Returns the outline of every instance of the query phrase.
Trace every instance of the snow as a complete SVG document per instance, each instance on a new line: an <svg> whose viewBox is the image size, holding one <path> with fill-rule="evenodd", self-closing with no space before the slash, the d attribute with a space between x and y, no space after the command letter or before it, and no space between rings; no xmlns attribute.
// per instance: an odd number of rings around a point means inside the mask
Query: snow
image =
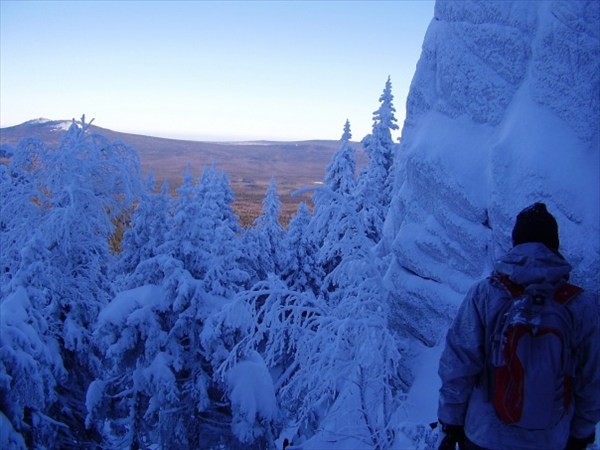
<svg viewBox="0 0 600 450"><path fill-rule="evenodd" d="M244 444L279 443L287 436L300 448L432 448L438 432L428 427L436 419L439 382L437 368L446 330L470 285L489 274L493 262L511 247L511 232L516 214L531 203L542 200L558 221L562 253L574 268L571 281L600 294L600 2L438 0L407 100L407 115L399 147L386 140L385 154L394 153L393 176L383 170L375 194L390 194L383 202L388 211L381 231L379 216L369 237L362 212L377 203L356 193L374 185L375 174L361 179L363 189L355 189L353 156L341 149L324 182L315 182L315 216L303 205L287 232L278 225L280 206L274 181L265 200L263 214L249 233L239 228L230 205L234 198L225 175L208 169L197 184L189 173L174 202L156 197L153 209L138 208L135 223L137 234L126 237L129 266L120 264L123 280L83 289L85 274L65 296L69 308L89 315L90 329L69 316L60 323L61 338L87 344L90 332L108 370L91 358L89 364L101 374L89 382L86 400L89 424L106 423L107 436L127 438L127 430L113 431L135 410L148 443L166 431L183 440L201 431L196 410L215 423L226 422L232 436ZM15 409L24 408L23 398L42 411L54 401L54 387L64 371L58 345L47 330L57 321L45 311L56 307L51 292L56 273L28 260L54 261L57 241L67 254L61 261L70 263L89 250L84 266L93 267L95 250L77 243L73 227L106 237L111 227L88 223L93 202L84 201L86 216L72 204L68 218L86 217L86 221L52 222L47 228L58 237L51 242L7 239L18 262L2 278L12 283L1 291L0 320L2 343L0 386ZM78 174L66 159L56 179L71 181L52 200L74 203ZM1 442L21 443L22 418L1 412ZM372 155L394 120L390 121L366 141ZM76 295L101 298L92 309ZM107 172L87 172L112 187ZM386 107L377 113L392 113L389 81ZM110 205L100 205L97 216L105 220ZM28 208L40 198L24 191ZM2 168L2 187L13 181ZM105 277L104 266L93 273L88 278ZM166 418L171 413L182 421L173 426ZM56 122L56 128L67 129L72 122ZM77 141L77 127L65 137ZM47 208L56 214L63 204ZM31 124L51 122L40 118ZM99 198L91 188L89 198Z"/></svg>
<svg viewBox="0 0 600 450"><path fill-rule="evenodd" d="M417 356L413 361L413 366L415 369L415 380L407 397L405 408L406 407L404 420L416 424L428 424L437 421L437 410L438 390L442 383L437 374L438 366L444 342L443 340L434 347L427 347L421 344L417 344L415 351Z"/></svg>
<svg viewBox="0 0 600 450"><path fill-rule="evenodd" d="M46 118L38 118L25 122L28 124L43 124L47 123L52 121L51 120Z"/></svg>
<svg viewBox="0 0 600 450"><path fill-rule="evenodd" d="M249 355L247 359L238 363L229 374L229 383L231 391L231 400L234 405L238 405L241 411L249 421L253 421L259 416L266 419L272 419L276 416L277 408L273 385L268 369L261 356L256 351Z"/></svg>
<svg viewBox="0 0 600 450"><path fill-rule="evenodd" d="M179 394L175 387L175 376L171 369L172 359L166 352L159 352L154 358L152 362L148 367L138 374L143 380L137 380L137 384L146 383L151 386L150 390L153 392L148 409L145 415L150 417L153 412L164 408L164 405L176 403L179 398Z"/></svg>
<svg viewBox="0 0 600 450"><path fill-rule="evenodd" d="M232 427L234 432L242 442L250 442L261 433L255 428L257 423L262 420L270 421L276 418L278 410L274 387L270 373L262 357L256 352L251 352L246 359L237 363L228 374L228 384L230 391L230 398L234 411L234 415Z"/></svg>
<svg viewBox="0 0 600 450"><path fill-rule="evenodd" d="M51 125L53 130L60 131L67 131L70 127L72 125L72 121L67 120L63 120L59 121L45 118L38 118L25 122L24 125Z"/></svg>
<svg viewBox="0 0 600 450"><path fill-rule="evenodd" d="M100 313L98 319L99 326L105 323L122 326L134 312L142 308L151 309L165 297L164 287L155 285L147 285L119 293Z"/></svg>
<svg viewBox="0 0 600 450"><path fill-rule="evenodd" d="M15 431L11 422L5 415L4 413L0 411L0 447L4 449L21 449L25 450L27 447L24 440L22 436Z"/></svg>
<svg viewBox="0 0 600 450"><path fill-rule="evenodd" d="M72 122L70 121L61 121L57 123L55 123L53 128L56 130L60 130L67 131L70 127L72 124Z"/></svg>
<svg viewBox="0 0 600 450"><path fill-rule="evenodd" d="M427 33L407 103L407 116L402 135L400 161L396 161L397 180L392 206L381 247L384 255L391 258L386 279L402 300L393 306L398 321L402 322L405 309L422 310L417 327L428 330L422 339L432 345L438 342L448 321L470 285L487 274L493 262L511 246L510 235L516 214L534 201L543 201L558 221L563 255L575 266L572 281L600 293L600 217L598 72L598 3L584 6L583 2L471 2L449 1L436 3L435 17ZM574 81L574 94L555 95L565 91L565 78ZM577 50L572 45L580 38L583 46ZM564 52L569 52L575 58L566 62ZM541 67L550 72L546 77Z"/></svg>
<svg viewBox="0 0 600 450"><path fill-rule="evenodd" d="M600 292L600 148L598 134L600 128L599 87L598 5L581 2L476 2L449 1L436 3L436 16L428 31L407 104L408 113L402 136L401 162L396 166L398 179L381 249L384 256L390 258L385 282L395 294L391 302L397 328L408 330L426 344L411 360L415 381L408 395L404 420L417 424L435 420L438 380L436 366L445 330L469 285L488 274L493 261L511 247L510 235L517 212L535 201L544 201L558 221L562 253L575 268L571 280L596 293Z"/></svg>

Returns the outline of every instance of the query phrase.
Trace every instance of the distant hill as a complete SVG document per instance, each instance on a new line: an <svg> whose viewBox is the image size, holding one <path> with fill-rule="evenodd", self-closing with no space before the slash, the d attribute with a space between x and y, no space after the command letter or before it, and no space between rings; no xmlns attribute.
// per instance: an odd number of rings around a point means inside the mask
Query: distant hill
<svg viewBox="0 0 600 450"><path fill-rule="evenodd" d="M144 172L151 170L159 181L168 180L173 190L181 183L181 176L187 165L191 165L194 176L200 176L203 167L215 164L217 168L226 172L236 196L235 208L243 224L248 224L259 214L266 189L271 178L276 179L283 206L283 221L287 222L301 200L310 200L310 193L291 198L291 194L300 188L314 186L323 180L326 168L334 152L340 145L339 141L315 140L292 142L259 141L247 142L205 142L170 139L118 132L92 125L92 129L113 141L118 140L136 149ZM35 119L16 126L0 128L0 145L16 146L19 141L27 137L36 137L52 145L57 144L72 121L61 120ZM366 157L359 143L355 143L358 167L365 164Z"/></svg>

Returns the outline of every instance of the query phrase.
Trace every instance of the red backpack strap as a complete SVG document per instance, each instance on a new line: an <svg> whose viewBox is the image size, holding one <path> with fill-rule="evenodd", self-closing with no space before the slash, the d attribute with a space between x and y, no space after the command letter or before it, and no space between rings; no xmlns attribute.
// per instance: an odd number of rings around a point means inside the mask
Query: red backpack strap
<svg viewBox="0 0 600 450"><path fill-rule="evenodd" d="M512 281L506 274L494 273L490 278L501 284L510 294L514 299L521 297L525 291L524 287ZM561 305L565 304L581 292L583 291L583 289L573 284L566 283L556 291L554 295L554 300Z"/></svg>
<svg viewBox="0 0 600 450"><path fill-rule="evenodd" d="M584 290L576 285L568 284L570 283L566 283L562 286L555 292L554 299L557 303L564 305L565 304L581 292Z"/></svg>
<svg viewBox="0 0 600 450"><path fill-rule="evenodd" d="M512 281L506 274L495 273L489 278L499 283L510 293L511 297L516 298L514 299L521 297L524 293L525 290L524 287Z"/></svg>

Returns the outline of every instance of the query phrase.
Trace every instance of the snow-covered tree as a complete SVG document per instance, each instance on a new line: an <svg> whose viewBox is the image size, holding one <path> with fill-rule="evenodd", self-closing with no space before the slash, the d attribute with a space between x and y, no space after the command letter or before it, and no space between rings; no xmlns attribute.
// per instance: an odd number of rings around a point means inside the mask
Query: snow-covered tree
<svg viewBox="0 0 600 450"><path fill-rule="evenodd" d="M120 143L112 143L100 135L90 134L84 120L81 127L74 123L65 135L58 149L50 154L46 162L47 170L43 179L44 194L43 207L47 209L44 220L39 226L53 257L48 263L58 268L67 276L56 284L58 295L51 306L55 317L63 323L60 333L66 349L86 354L90 327L95 321L98 312L111 295L107 269L112 260L107 242L114 230L113 219L129 209L140 193L139 178L139 163L134 150Z"/></svg>
<svg viewBox="0 0 600 450"><path fill-rule="evenodd" d="M146 183L146 189L141 197L133 215L130 226L124 233L121 253L116 267L115 276L118 286L134 287L127 282L128 276L132 274L140 262L160 254L161 246L166 242L166 236L171 218L172 200L169 194L168 182L164 182L159 192L155 192L155 180L150 174Z"/></svg>
<svg viewBox="0 0 600 450"><path fill-rule="evenodd" d="M232 430L238 440L248 445L257 444L264 448L269 448L272 438L281 428L281 417L275 394L282 379L286 379L296 369L293 363L294 346L303 333L302 322L308 318L302 315L302 294L297 296L278 278L271 274L267 279L258 283L252 289L238 293L234 301L228 304L209 319L202 332L201 338L213 368L215 381L227 395L232 413ZM244 375L249 376L251 380L244 380ZM257 377L258 373L268 374Z"/></svg>
<svg viewBox="0 0 600 450"><path fill-rule="evenodd" d="M206 248L207 235L209 231L199 226L203 214L202 209L202 199L199 192L199 185L195 184L189 165L183 176L182 184L176 191L177 197L174 203L172 218L169 223L165 243L160 252L171 256L181 261L186 269L196 278L201 278L206 271L206 267L209 262Z"/></svg>
<svg viewBox="0 0 600 450"><path fill-rule="evenodd" d="M257 351L260 355L260 363L266 365L273 377L273 389L276 395L278 413L269 420L246 422L256 436L263 436L281 427L280 421L294 423L304 439L319 431L324 420L340 420L343 414L347 428L337 430L340 435L353 436L372 448L389 448L393 439L392 416L398 407L402 386L399 378L401 351L388 326L387 297L376 262L368 250L357 252L344 260L332 274L338 281L335 301L325 302L315 297L311 291L299 292L289 289L287 285L274 276L258 284L251 290L240 293L236 301L209 320L202 334L202 343L212 355L217 355L212 360L216 372L225 385L235 371ZM239 414L244 415L243 407Z"/></svg>
<svg viewBox="0 0 600 450"><path fill-rule="evenodd" d="M2 213L3 240L11 243L11 249L22 248L17 259L11 251L8 281L2 288L3 298L24 289L33 307L41 314L48 326L45 337L58 341L59 357L67 371L56 386L56 399L47 414L64 424L57 428L58 436L51 446L64 448L79 447L81 442L88 442L95 439L83 426L84 407L83 400L88 383L98 367L97 360L91 351L91 329L100 310L110 297L109 267L112 261L109 245L116 218L128 211L139 194L139 164L135 151L121 143L110 141L91 132L83 117L80 126L74 121L57 148L50 148L30 140L19 146L24 152L11 159L8 180L3 177L3 182L12 186L12 192L21 196L11 200L9 210ZM26 213L12 218L7 218L7 213L21 204Z"/></svg>
<svg viewBox="0 0 600 450"><path fill-rule="evenodd" d="M339 150L335 152L327 169L324 186L317 190L314 195L314 201L315 205L313 217L310 225L312 237L319 247L318 259L326 276L331 273L348 253L357 246L370 245L363 238L366 232L362 221L362 217L357 214L359 207L356 196L354 173L355 165L353 149L350 145L350 125L348 120L345 125ZM331 286L325 284L321 290L331 291Z"/></svg>
<svg viewBox="0 0 600 450"><path fill-rule="evenodd" d="M344 126L344 131L341 140L341 144L339 148L334 154L326 170L325 183L331 190L331 191L346 197L354 195L356 187L355 171L356 167L354 148L350 145L350 140L352 136L351 131L350 122L347 120Z"/></svg>
<svg viewBox="0 0 600 450"><path fill-rule="evenodd" d="M241 287L245 287L249 280L249 275L242 267L241 260L245 257L240 244L241 227L231 205L234 199L226 174L211 168L206 168L198 183L194 185L190 170L186 173L182 186L177 190L178 197L176 201L165 244L160 249L160 253L169 255L179 260L195 279L202 280L207 291L220 295L227 296Z"/></svg>
<svg viewBox="0 0 600 450"><path fill-rule="evenodd" d="M359 185L359 210L365 221L369 238L376 242L380 240L384 221L391 201L391 195L393 184L393 170L394 156L398 145L393 142L391 131L398 129L395 116L395 109L393 103L392 86L389 76L382 94L379 99L380 107L373 115L373 122L372 133L364 138L362 142L364 151L368 154L368 164L360 174Z"/></svg>
<svg viewBox="0 0 600 450"><path fill-rule="evenodd" d="M248 230L244 236L244 246L248 255L247 261L252 270L255 275L257 281L266 279L267 275L272 273L279 274L282 269L282 242L285 236L285 232L279 221L281 209L281 202L277 190L276 180L272 178L263 201L263 206L261 215L255 220L254 227Z"/></svg>
<svg viewBox="0 0 600 450"><path fill-rule="evenodd" d="M0 164L0 191L2 195L2 203L0 207L0 288L5 296L9 284L20 264L21 258L21 251L27 241L31 238L32 230L32 224L40 223L48 208L42 207L43 196L42 177L45 168L43 161L47 161L50 150L40 139L26 138L19 143L12 157L7 164Z"/></svg>
<svg viewBox="0 0 600 450"><path fill-rule="evenodd" d="M211 167L204 172L196 185L189 169L180 188L164 244L157 247L156 253L140 260L127 282L130 289L119 293L101 314L95 334L96 347L103 352L104 372L88 390L88 425L94 425L102 433L106 446L144 446L154 442L168 447L189 448L206 442L218 444L220 432L210 431L215 419L224 420L218 412L219 397L209 398L208 392L211 381L211 367L203 353L198 337L212 309L221 307L229 297L246 285L249 276L238 263L244 255L239 236L241 229L231 207L233 196L226 175ZM212 388L213 395L219 391Z"/></svg>
<svg viewBox="0 0 600 450"><path fill-rule="evenodd" d="M47 332L48 325L41 313L33 305L24 287L20 287L0 302L0 447L8 449L43 448L52 447L59 429L65 426L56 420L49 418L50 409L57 400L56 387L65 375L56 339Z"/></svg>
<svg viewBox="0 0 600 450"><path fill-rule="evenodd" d="M329 284L335 288L329 293L329 301L314 304L321 310L308 315L311 319L311 326L306 328L295 348L294 362L298 369L278 392L278 396L285 401L285 407L295 412L295 419L304 424L305 433L309 435L319 429L325 420L340 420L339 413L346 417L339 423L348 424L337 429L338 437L353 435L370 448L389 448L392 440L392 415L398 406L402 387L398 380L401 367L401 350L388 325L387 293L382 281L377 261L367 246L349 252L329 276Z"/></svg>
<svg viewBox="0 0 600 450"><path fill-rule="evenodd" d="M205 234L205 246L207 253L206 270L202 278L206 291L224 297L228 297L247 286L250 280L250 275L242 263L246 255L241 245L240 235L242 230L238 223L238 219L233 210L232 205L234 197L226 174L211 168L204 171L200 184L201 207L202 215L197 225Z"/></svg>
<svg viewBox="0 0 600 450"><path fill-rule="evenodd" d="M310 225L311 217L308 208L304 202L301 202L296 213L288 226L287 233L283 243L283 268L281 276L290 289L300 292L311 291L316 295L320 290L321 285L324 275L322 268L318 260L318 253L319 249L310 231Z"/></svg>
<svg viewBox="0 0 600 450"><path fill-rule="evenodd" d="M155 263L156 282L119 293L101 313L94 334L96 345L103 353L104 371L90 386L87 393L86 405L88 413L86 422L89 427L98 429L107 448L144 448L151 444L157 444L164 448L191 448L202 443L201 430L203 423L200 417L210 406L208 391L209 376L205 372L198 335L209 312L211 303L207 302L200 281L194 279L180 261L166 255L161 255L143 262L147 265Z"/></svg>

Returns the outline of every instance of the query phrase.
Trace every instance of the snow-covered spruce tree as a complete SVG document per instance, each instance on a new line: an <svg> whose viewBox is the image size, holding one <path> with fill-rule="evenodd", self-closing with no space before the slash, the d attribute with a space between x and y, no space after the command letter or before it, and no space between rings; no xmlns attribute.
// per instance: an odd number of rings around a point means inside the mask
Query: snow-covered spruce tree
<svg viewBox="0 0 600 450"><path fill-rule="evenodd" d="M350 144L351 134L348 120L344 127L340 148L335 152L327 169L324 186L315 192L314 197L315 208L310 227L312 236L319 248L318 259L325 276L331 274L349 251L358 246L371 245L363 238L366 232L361 217L357 214L358 206L356 196L354 172L355 168L354 152ZM326 293L336 288L324 282L321 290Z"/></svg>
<svg viewBox="0 0 600 450"><path fill-rule="evenodd" d="M319 251L319 259L325 270L325 274L321 287L321 296L328 301L336 301L339 296L344 294L348 286L341 281L336 271L339 266L345 259L350 258L357 252L366 251L373 247L373 243L368 237L362 217L356 213L356 204L351 199L336 206L333 217L338 227L332 228Z"/></svg>
<svg viewBox="0 0 600 450"><path fill-rule="evenodd" d="M344 129L339 149L335 152L326 170L325 183L332 191L347 198L351 197L354 193L356 188L355 169L356 171L355 153L353 147L349 144L352 137L350 123L348 119L344 125Z"/></svg>
<svg viewBox="0 0 600 450"><path fill-rule="evenodd" d="M68 374L65 384L60 386L60 405L56 406L55 415L62 415L63 421L69 425L69 433L59 445L63 447L81 447L82 443L94 438L84 427L85 408L83 403L87 386L98 369L98 363L91 349L91 330L99 312L112 295L109 279L109 269L112 259L109 248L109 240L114 230L114 220L124 212L129 210L141 191L139 161L134 150L119 142L112 143L102 136L90 133L83 116L81 128L74 122L65 135L57 151L51 153L48 163L49 171L44 183L50 208L41 229L52 252L52 258L49 264L60 269L66 276L61 279L56 290L58 294L49 306L51 315L61 347L62 358Z"/></svg>
<svg viewBox="0 0 600 450"><path fill-rule="evenodd" d="M246 287L250 278L241 261L245 256L240 241L241 228L231 205L234 199L226 174L211 168L206 168L198 183L194 185L189 168L186 174L182 185L177 191L178 197L176 201L165 244L158 249L160 254L168 255L182 262L184 267L195 279L202 280L207 290L217 295L227 296L242 287Z"/></svg>
<svg viewBox="0 0 600 450"><path fill-rule="evenodd" d="M65 374L57 342L48 331L48 325L40 312L32 304L27 293L23 287L19 287L0 302L0 447L4 449L53 448L59 428L64 427L61 423L48 417L49 411L57 399L56 386L63 378Z"/></svg>
<svg viewBox="0 0 600 450"><path fill-rule="evenodd" d="M133 274L140 262L147 260L159 254L163 245L166 241L166 236L171 218L172 200L169 194L168 182L164 182L160 191L156 192L156 183L151 173L146 182L146 187L138 202L129 227L124 234L119 257L116 267L114 276L116 289L137 287L130 283L129 277Z"/></svg>
<svg viewBox="0 0 600 450"><path fill-rule="evenodd" d="M304 432L308 436L322 427L325 421L339 423L339 427L335 427L335 438L341 439L345 436L352 436L371 448L388 449L393 439L392 426L392 414L397 410L400 390L401 353L397 343L388 326L387 292L383 284L376 258L368 246L358 246L347 249L344 258L329 276L328 284L336 288L329 293L328 301L323 303L323 311L313 317L314 324L296 345L297 350L294 361L299 369L277 393L288 409L296 411L297 417L306 427Z"/></svg>
<svg viewBox="0 0 600 450"><path fill-rule="evenodd" d="M214 371L214 380L227 395L231 409L233 433L240 442L247 446L252 445L261 448L273 448L273 437L277 435L285 421L293 421L293 414L288 417L282 417L275 392L297 369L294 359L295 349L318 307L312 291L305 294L292 291L276 275L270 274L267 279L256 284L252 289L241 292L217 314L211 317L202 331L202 343L208 354Z"/></svg>
<svg viewBox="0 0 600 450"><path fill-rule="evenodd" d="M146 448L153 443L163 448L207 448L219 438L205 434L210 428L204 418L210 411L211 400L208 392L210 377L205 371L208 366L201 352L199 333L216 303L204 293L201 282L193 278L181 262L167 255L159 255L145 262L147 268L153 261L156 284L149 284L119 293L100 314L94 334L98 348L103 349L104 372L89 386L86 403L88 414L86 421L90 428L94 427L102 433L104 448Z"/></svg>
<svg viewBox="0 0 600 450"><path fill-rule="evenodd" d="M169 448L187 448L208 447L228 439L221 426L213 424L230 420L219 409L221 392L211 385L212 369L199 342L199 334L212 310L221 306L247 283L248 274L239 266L244 251L239 244L239 227L230 205L233 198L226 175L212 168L204 171L199 183L194 185L189 171L178 193L177 202L166 243L159 247L156 255L141 261L128 279L130 290L119 293L102 313L95 334L97 347L104 350L105 373L88 390L88 424L102 431L106 447L139 446L157 443Z"/></svg>
<svg viewBox="0 0 600 450"><path fill-rule="evenodd" d="M234 430L239 439L249 443L264 439L287 423L293 423L298 427L299 439L306 439L318 432L326 421L338 421L346 425L338 429L334 439L353 438L372 448L389 448L393 439L392 415L397 410L400 390L401 352L387 324L388 313L385 289L371 251L359 249L347 256L332 274L338 287L335 298L328 302L316 298L311 291L299 292L290 290L284 282L273 276L239 295L235 302L210 319L202 334L203 345L216 357L211 360L218 378L224 386L223 390L229 393L235 423L241 427ZM272 377L265 379L261 385L247 386L248 398L256 399L256 392L271 392L271 378L276 398L276 410L271 410L272 402L251 408L257 399L236 405L234 393L240 382L234 375L248 360L268 368Z"/></svg>
<svg viewBox="0 0 600 450"><path fill-rule="evenodd" d="M228 298L240 290L248 287L251 280L249 272L242 262L246 256L242 246L240 237L242 230L232 207L234 197L226 174L212 168L204 170L200 184L201 208L202 214L197 226L205 232L205 247L208 255L207 268L202 279L206 291L212 294Z"/></svg>
<svg viewBox="0 0 600 450"><path fill-rule="evenodd" d="M41 150L36 153L29 152L20 169L30 173L35 190L28 189L24 203L30 202L39 209L34 225L22 223L15 229L22 230L27 226L36 228L36 232L28 233L7 231L23 250L13 275L2 291L4 297L24 288L31 302L48 324L46 335L58 343L59 355L66 372L57 385L57 398L46 414L56 422L59 434L51 446L58 448L81 447L94 440L96 436L84 428L84 398L88 383L99 367L90 346L91 328L100 310L110 297L111 289L108 274L112 256L109 249L109 241L114 229L114 220L131 207L133 201L139 193L139 163L134 150L120 143L112 143L101 136L90 133L89 126L82 117L81 127L74 122L56 149L49 149L43 146L32 146ZM20 174L16 168L11 173Z"/></svg>
<svg viewBox="0 0 600 450"><path fill-rule="evenodd" d="M44 200L43 191L41 184L43 172L46 168L42 162L47 160L47 156L50 149L41 140L34 138L27 138L20 142L9 160L8 164L0 164L0 191L2 195L2 202L0 209L0 285L3 298L7 293L7 288L19 267L21 259L21 252L26 242L31 238L32 224L40 223L46 211L41 202Z"/></svg>
<svg viewBox="0 0 600 450"><path fill-rule="evenodd" d="M0 179L3 202L0 208L0 253L1 267L0 280L0 421L0 448L33 448L54 443L58 429L64 426L53 419L48 420L50 410L57 399L56 386L65 375L56 337L49 329L46 309L54 284L64 276L59 270L48 264L52 255L43 236L33 224L40 224L47 210L41 206L43 197L40 193L42 167L49 150L42 141L29 138L20 142L15 153L7 165L0 164Z"/></svg>
<svg viewBox="0 0 600 450"><path fill-rule="evenodd" d="M263 207L261 215L255 221L254 226L245 233L244 238L244 246L247 253L247 260L255 276L257 281L266 279L267 275L272 273L279 274L282 269L282 242L285 236L285 232L280 223L279 218L281 210L281 202L277 190L276 180L272 178L263 201Z"/></svg>
<svg viewBox="0 0 600 450"><path fill-rule="evenodd" d="M305 203L301 202L296 213L288 225L287 233L284 240L283 245L282 257L283 267L281 277L286 283L289 289L299 292L311 291L316 296L321 288L324 273L318 259L318 253L319 249L309 229L311 218L310 213Z"/></svg>
<svg viewBox="0 0 600 450"><path fill-rule="evenodd" d="M199 279L205 274L209 262L206 247L206 242L209 234L212 230L203 229L199 224L202 217L202 201L199 184L195 182L189 165L183 175L182 185L176 191L177 196L174 203L172 217L168 225L168 231L166 235L166 241L159 253L169 255L182 262L185 269L189 271L193 277Z"/></svg>
<svg viewBox="0 0 600 450"><path fill-rule="evenodd" d="M391 81L389 76L382 94L379 99L381 104L378 110L374 111L372 133L364 138L362 142L364 150L369 158L368 163L361 173L359 179L359 211L367 225L367 236L376 243L380 240L384 221L391 201L391 193L393 185L393 165L395 152L398 146L392 141L391 131L398 129L394 112L393 99Z"/></svg>

